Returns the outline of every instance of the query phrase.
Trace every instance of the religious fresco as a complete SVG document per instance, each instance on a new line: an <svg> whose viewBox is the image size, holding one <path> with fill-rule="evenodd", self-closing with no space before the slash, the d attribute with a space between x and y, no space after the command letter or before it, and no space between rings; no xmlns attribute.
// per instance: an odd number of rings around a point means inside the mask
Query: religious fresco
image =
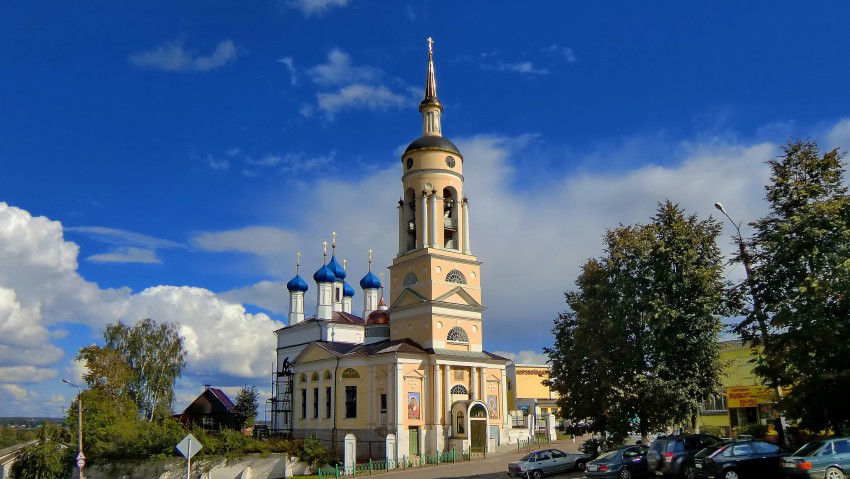
<svg viewBox="0 0 850 479"><path fill-rule="evenodd" d="M407 405L408 413L408 419L420 419L421 404L420 403L420 392L409 392L408 395Z"/></svg>

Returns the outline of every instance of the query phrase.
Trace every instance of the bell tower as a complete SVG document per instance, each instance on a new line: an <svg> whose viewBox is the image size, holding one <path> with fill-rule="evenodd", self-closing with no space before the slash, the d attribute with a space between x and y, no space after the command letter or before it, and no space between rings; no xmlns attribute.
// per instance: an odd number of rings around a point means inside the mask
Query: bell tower
<svg viewBox="0 0 850 479"><path fill-rule="evenodd" d="M390 268L391 339L410 338L426 348L482 351L482 313L480 263L471 251L469 229L469 203L463 192L463 157L456 146L442 135L442 103L438 100L433 58L433 40L429 38L428 62L424 98L419 107L422 119L422 136L411 142L401 157L402 175L402 195L398 203L398 253Z"/></svg>

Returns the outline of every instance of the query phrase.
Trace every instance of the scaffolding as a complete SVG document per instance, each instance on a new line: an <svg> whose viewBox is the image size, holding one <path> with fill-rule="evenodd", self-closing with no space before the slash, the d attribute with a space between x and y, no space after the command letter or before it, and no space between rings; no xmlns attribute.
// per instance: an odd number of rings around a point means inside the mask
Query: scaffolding
<svg viewBox="0 0 850 479"><path fill-rule="evenodd" d="M272 394L271 405L272 413L271 434L278 437L291 438L293 430L293 374L288 357L283 362L279 370L276 370L272 379Z"/></svg>

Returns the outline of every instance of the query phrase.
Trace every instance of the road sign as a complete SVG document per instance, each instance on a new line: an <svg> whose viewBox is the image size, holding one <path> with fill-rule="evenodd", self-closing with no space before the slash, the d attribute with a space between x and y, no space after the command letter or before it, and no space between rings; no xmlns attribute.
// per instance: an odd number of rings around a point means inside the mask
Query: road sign
<svg viewBox="0 0 850 479"><path fill-rule="evenodd" d="M76 464L78 468L82 469L85 465L85 459L86 459L82 451L80 451L76 457Z"/></svg>
<svg viewBox="0 0 850 479"><path fill-rule="evenodd" d="M204 447L192 434L188 434L176 447L181 454L188 459L190 459L198 452Z"/></svg>

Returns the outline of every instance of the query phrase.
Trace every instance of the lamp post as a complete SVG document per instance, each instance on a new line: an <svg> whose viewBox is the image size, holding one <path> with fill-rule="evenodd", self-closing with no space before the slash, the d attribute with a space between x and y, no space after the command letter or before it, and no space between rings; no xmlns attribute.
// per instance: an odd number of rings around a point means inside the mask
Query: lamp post
<svg viewBox="0 0 850 479"><path fill-rule="evenodd" d="M769 332L767 326L766 315L762 307L761 302L757 294L755 281L753 277L751 261L750 257L744 243L740 228L741 222L736 223L730 216L724 208L721 203L717 202L713 205L725 216L734 227L736 231L734 238L738 244L741 260L744 266L747 284L753 303L753 311L759 330L762 347L765 349L770 339ZM771 377L771 381L774 388L777 402L782 399L783 395L781 386L779 382L775 377ZM785 443L784 427L785 419L781 414L779 417L779 424L776 428L779 435L780 442Z"/></svg>
<svg viewBox="0 0 850 479"><path fill-rule="evenodd" d="M80 479L84 479L84 473L83 471L85 463L85 457L83 453L83 444L82 421L81 393L82 391L80 387L63 378L62 382L75 388L78 390L78 454L76 459L76 463L79 469L79 475Z"/></svg>

